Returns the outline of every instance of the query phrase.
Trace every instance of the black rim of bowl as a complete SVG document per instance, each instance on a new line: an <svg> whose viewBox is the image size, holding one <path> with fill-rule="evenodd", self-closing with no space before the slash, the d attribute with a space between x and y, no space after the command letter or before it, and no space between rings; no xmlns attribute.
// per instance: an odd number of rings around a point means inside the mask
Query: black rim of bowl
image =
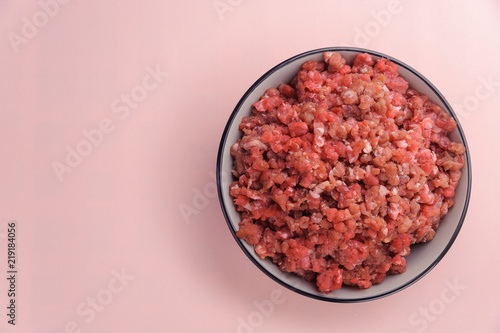
<svg viewBox="0 0 500 333"><path fill-rule="evenodd" d="M468 208L470 198L472 179L472 172L471 167L470 154L465 135L458 119L452 108L436 87L427 79L421 74L410 66L399 60L392 57L376 51L366 49L350 47L328 47L308 51L292 57L280 63L272 68L259 78L245 93L239 101L230 116L224 130L219 147L217 159L216 174L217 190L222 211L228 226L234 238L247 257L264 273L273 280L286 288L304 296L323 301L342 303L351 303L369 301L379 299L393 294L407 288L419 280L433 269L442 259L446 254L454 242L458 235L463 224ZM437 95L448 111L457 123L457 129L466 149L465 153L468 179L466 195L464 206L459 222L453 234L445 248L435 260L425 269L419 274L409 281L404 284L386 292L374 296L345 299L338 299L334 297L326 297L319 294L314 294L298 289L282 280L270 272L257 260L252 255L244 245L242 240L236 236L236 231L232 223L223 198L223 191L221 187L221 180L222 158L227 141L227 136L235 118L240 110L242 105L253 91L267 78L279 69L296 60L304 57L324 52L329 51L335 52L346 51L360 53L367 53L376 57L385 58L406 69L414 74L428 86Z"/></svg>

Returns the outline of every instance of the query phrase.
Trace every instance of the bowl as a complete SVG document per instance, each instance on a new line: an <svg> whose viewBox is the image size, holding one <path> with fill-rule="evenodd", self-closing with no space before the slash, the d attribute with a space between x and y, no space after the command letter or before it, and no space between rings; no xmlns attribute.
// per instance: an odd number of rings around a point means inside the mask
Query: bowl
<svg viewBox="0 0 500 333"><path fill-rule="evenodd" d="M250 260L264 273L279 284L299 294L319 300L334 302L358 302L378 299L393 294L410 286L427 274L444 256L451 247L459 232L466 216L471 190L471 168L470 155L464 133L456 115L444 97L431 82L410 66L390 56L371 50L347 47L333 47L313 50L296 55L278 64L263 75L250 87L239 101L231 114L223 132L218 153L216 179L220 204L229 228L239 246ZM238 224L241 220L229 192L229 186L233 180L231 173L233 162L229 147L242 135L238 128L243 116L251 115L251 107L269 87L276 87L283 82L289 82L299 70L303 62L310 60L322 61L324 51L338 52L346 59L346 63L351 64L358 53L369 53L375 60L383 57L397 64L399 68L399 75L409 82L410 87L428 96L430 100L439 105L454 118L458 125L449 137L454 141L460 142L466 147L465 160L461 178L455 192L455 204L441 222L434 239L426 243L415 244L411 246L411 253L406 257L407 267L405 273L387 276L383 282L366 289L345 286L328 294L318 291L315 284L293 274L281 271L268 259L262 259L254 252L254 248L237 237Z"/></svg>

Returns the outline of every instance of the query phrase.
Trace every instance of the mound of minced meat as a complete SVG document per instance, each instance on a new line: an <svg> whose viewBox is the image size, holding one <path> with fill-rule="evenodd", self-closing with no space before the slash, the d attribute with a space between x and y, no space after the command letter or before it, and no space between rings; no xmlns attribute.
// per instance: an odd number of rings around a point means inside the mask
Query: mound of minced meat
<svg viewBox="0 0 500 333"><path fill-rule="evenodd" d="M283 271L294 273L316 284L320 291L327 293L346 285L366 288L383 281L387 274L403 273L406 269L405 259L412 244L430 241L434 236L440 222L454 203L453 197L464 163L465 147L460 143L451 141L447 135L457 127L454 119L439 106L409 87L408 82L398 75L398 66L383 57L375 62L369 54L359 54L350 66L338 52L324 52L324 61L306 61L292 81L267 90L253 106L251 116L244 117L239 127L243 135L231 148L234 164L233 174L236 180L230 185L230 193L241 216L237 236L253 246L260 258L269 258Z"/></svg>

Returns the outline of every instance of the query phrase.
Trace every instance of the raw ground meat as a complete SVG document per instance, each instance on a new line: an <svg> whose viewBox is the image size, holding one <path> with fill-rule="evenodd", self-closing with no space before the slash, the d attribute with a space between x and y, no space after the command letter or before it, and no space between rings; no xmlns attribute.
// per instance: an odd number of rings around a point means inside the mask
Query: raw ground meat
<svg viewBox="0 0 500 333"><path fill-rule="evenodd" d="M353 64L348 65L339 53L324 52L324 62L306 61L292 81L270 89L252 106L252 116L244 117L239 127L243 135L231 148L234 164L233 174L236 180L230 185L230 193L241 216L237 236L253 246L260 258L269 258L283 271L294 273L316 284L320 291L328 293L345 285L367 288L383 281L387 274L398 274L406 271L405 257L410 253L411 244L430 241L434 236L440 222L454 203L453 196L465 161L463 144L449 140L448 134L457 126L455 120L439 106L409 87L408 82L398 75L398 66L383 57L376 62L367 53L357 55Z"/></svg>

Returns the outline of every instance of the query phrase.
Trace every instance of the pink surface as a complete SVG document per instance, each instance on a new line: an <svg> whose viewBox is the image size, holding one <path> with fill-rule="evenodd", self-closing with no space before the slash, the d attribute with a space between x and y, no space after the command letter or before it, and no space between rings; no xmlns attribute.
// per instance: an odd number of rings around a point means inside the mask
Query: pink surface
<svg viewBox="0 0 500 333"><path fill-rule="evenodd" d="M120 1L104 2L45 0L0 3L0 85L2 100L0 183L0 308L0 332L60 333L67 332L324 332L500 332L500 289L496 287L499 274L500 230L497 197L498 134L500 91L500 6L498 1L455 2L405 1L279 1L208 0L204 1ZM238 99L260 75L284 59L309 49L341 45L365 47L394 56L417 69L436 85L460 115L472 157L473 189L468 215L456 243L439 265L414 286L384 299L360 304L339 304L316 301L290 292L263 275L245 256L230 235L215 195L213 176L218 145L225 124ZM7 223L14 220L17 228L16 326L8 325Z"/></svg>

